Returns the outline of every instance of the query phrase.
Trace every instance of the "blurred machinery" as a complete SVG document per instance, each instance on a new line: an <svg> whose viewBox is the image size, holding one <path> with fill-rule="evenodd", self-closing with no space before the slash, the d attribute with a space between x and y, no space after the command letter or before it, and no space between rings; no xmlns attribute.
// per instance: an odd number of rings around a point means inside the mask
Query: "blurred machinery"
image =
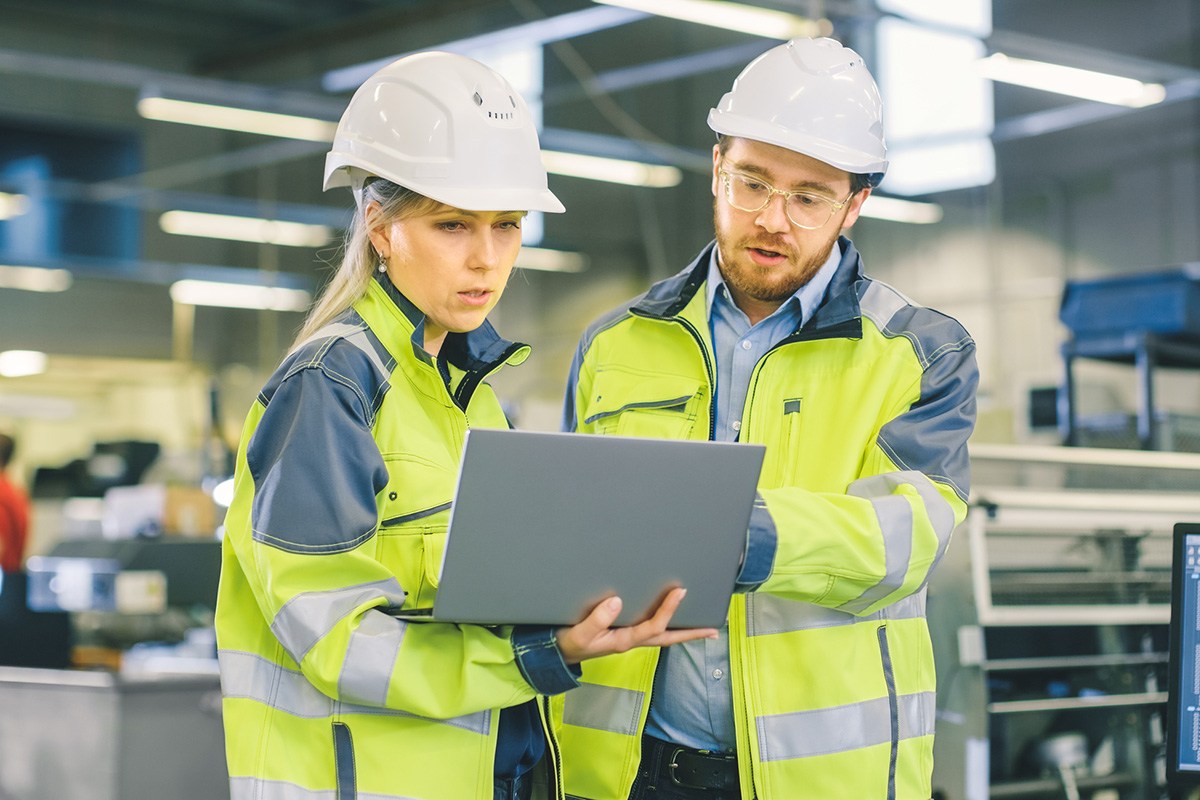
<svg viewBox="0 0 1200 800"><path fill-rule="evenodd" d="M199 500L196 491L167 492L162 486L122 487L112 508L120 512L87 537L62 539L44 555L28 558L25 572L5 576L0 591L0 778L0 798L7 800L154 800L185 796L192 800L227 800L229 795L220 712L220 689L212 624L220 566L220 550L210 498Z"/></svg>
<svg viewBox="0 0 1200 800"><path fill-rule="evenodd" d="M1200 415L1167 412L1157 406L1154 377L1161 369L1200 370L1200 262L1161 272L1066 282L1059 316L1072 335L1062 347L1065 372L1059 396L1059 424L1062 441L1067 445L1200 452ZM1136 413L1082 414L1077 406L1076 364L1081 358L1131 366L1134 370L1138 403Z"/></svg>
<svg viewBox="0 0 1200 800"><path fill-rule="evenodd" d="M1170 585L1171 532L1176 521L1200 521L1200 455L1075 448L979 446L972 447L973 489L970 512L930 582L928 609L939 679L934 776L935 797L951 800L1066 798L1073 800L1165 800L1164 724Z"/></svg>

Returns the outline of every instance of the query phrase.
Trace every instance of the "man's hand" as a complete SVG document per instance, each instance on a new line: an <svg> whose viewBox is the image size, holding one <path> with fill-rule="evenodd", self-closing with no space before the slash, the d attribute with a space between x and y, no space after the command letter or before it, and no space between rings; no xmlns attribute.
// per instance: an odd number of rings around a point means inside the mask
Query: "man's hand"
<svg viewBox="0 0 1200 800"><path fill-rule="evenodd" d="M632 626L615 628L611 627L622 609L622 602L619 597L611 597L599 603L585 619L574 626L556 630L556 639L565 662L572 665L586 659L624 652L639 646L664 646L702 638L717 638L718 632L714 628L667 630L667 626L686 593L686 589L676 588L669 592L649 619Z"/></svg>

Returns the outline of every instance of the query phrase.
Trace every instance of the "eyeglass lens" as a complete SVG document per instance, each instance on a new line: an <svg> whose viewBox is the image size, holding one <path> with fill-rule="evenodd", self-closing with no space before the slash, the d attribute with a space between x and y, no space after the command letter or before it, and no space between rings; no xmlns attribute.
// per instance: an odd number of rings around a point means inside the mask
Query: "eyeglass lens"
<svg viewBox="0 0 1200 800"><path fill-rule="evenodd" d="M834 204L825 198L805 193L789 193L786 197L785 210L790 221L799 227L811 229L823 226L833 216ZM750 212L758 211L765 207L775 193L780 193L767 184L752 177L726 172L726 180L728 199L731 204L738 209Z"/></svg>

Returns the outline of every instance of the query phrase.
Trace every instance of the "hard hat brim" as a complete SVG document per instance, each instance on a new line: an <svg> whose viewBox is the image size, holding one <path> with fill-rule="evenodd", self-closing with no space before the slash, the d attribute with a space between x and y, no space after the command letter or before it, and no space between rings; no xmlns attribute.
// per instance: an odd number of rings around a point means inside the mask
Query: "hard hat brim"
<svg viewBox="0 0 1200 800"><path fill-rule="evenodd" d="M559 199L548 189L473 186L455 187L429 183L410 178L400 181L387 179L431 199L456 208L473 211L539 211L551 213L563 213L565 208ZM333 188L346 187L357 189L361 183L350 174L353 170L364 176L373 174L368 170L348 164L331 152L327 159L325 180L322 188L327 191Z"/></svg>
<svg viewBox="0 0 1200 800"><path fill-rule="evenodd" d="M800 136L785 127L714 108L710 110L707 122L710 128L718 134L760 141L800 153L854 174L882 174L887 171L888 160L878 158L831 141L810 136Z"/></svg>

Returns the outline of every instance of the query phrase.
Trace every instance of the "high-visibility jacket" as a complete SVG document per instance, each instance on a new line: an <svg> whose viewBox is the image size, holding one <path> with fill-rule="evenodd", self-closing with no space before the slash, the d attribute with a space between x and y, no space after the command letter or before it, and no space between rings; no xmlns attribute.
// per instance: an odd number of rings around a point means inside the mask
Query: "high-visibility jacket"
<svg viewBox="0 0 1200 800"><path fill-rule="evenodd" d="M977 376L972 339L955 320L915 304L893 289L862 274L858 255L848 239L841 238L842 258L823 304L810 321L764 354L751 373L739 440L767 445L745 559L769 563L750 591L735 594L727 621L741 797L762 800L929 800L935 705L934 660L924 613L925 583L965 513L969 479L966 443L974 423ZM585 332L574 361L566 399L566 427L590 433L696 439L713 439L715 370L704 288L712 244L687 269L601 319ZM580 688L557 700L567 796L604 800L625 800L635 779L659 650L649 648L586 662Z"/></svg>
<svg viewBox="0 0 1200 800"><path fill-rule="evenodd" d="M448 336L437 361L417 346L423 339L422 317L392 286L373 281L364 299L290 355L264 387L248 416L237 457L235 498L227 513L216 620L227 756L233 800L491 800L499 711L538 696L515 652L509 628L402 622L384 611L432 606L464 435L468 427L508 427L501 406L484 378L503 364L523 362L529 348L503 340L487 324L469 334ZM546 729L546 699L538 701Z"/></svg>

